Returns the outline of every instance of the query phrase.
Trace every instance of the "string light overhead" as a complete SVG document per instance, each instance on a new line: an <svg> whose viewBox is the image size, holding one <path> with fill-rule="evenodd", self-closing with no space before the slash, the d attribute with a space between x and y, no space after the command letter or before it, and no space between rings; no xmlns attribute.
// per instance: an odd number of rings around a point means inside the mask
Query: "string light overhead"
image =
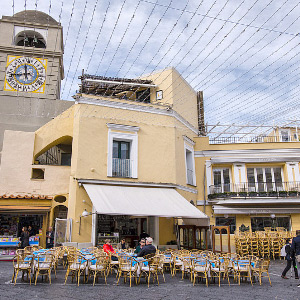
<svg viewBox="0 0 300 300"><path fill-rule="evenodd" d="M61 99L72 100L80 82L78 78L83 69L96 76L138 79L143 79L147 73L164 86L162 104L166 104L166 100L170 95L177 96L173 89L174 84L180 90L181 81L178 79L169 84L169 78L161 78L158 70L165 70L174 66L195 91L201 90L204 94L204 108L206 121L212 124L219 122L226 124L237 123L250 124L270 122L283 123L289 118L298 114L298 107L297 103L300 92L299 82L300 78L298 63L299 49L299 34L300 18L298 12L300 3L289 0L270 0L240 1L202 0L197 3L190 0L181 1L163 0L122 0L73 0L69 1L55 0L40 1L36 0L8 0L3 4L2 15L11 15L23 10L31 10L42 11L49 14L64 27L64 70L65 78L62 83ZM22 107L19 105L18 114L23 114ZM188 99L181 97L182 106Z"/></svg>

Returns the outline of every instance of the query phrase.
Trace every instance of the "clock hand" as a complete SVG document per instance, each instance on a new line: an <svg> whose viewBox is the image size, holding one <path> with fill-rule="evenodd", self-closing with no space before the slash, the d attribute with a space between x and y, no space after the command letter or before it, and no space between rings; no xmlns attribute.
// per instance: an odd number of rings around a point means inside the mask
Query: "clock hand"
<svg viewBox="0 0 300 300"><path fill-rule="evenodd" d="M27 65L25 64L24 68L25 66L25 80L27 80L28 79L27 74L28 74L27 71Z"/></svg>

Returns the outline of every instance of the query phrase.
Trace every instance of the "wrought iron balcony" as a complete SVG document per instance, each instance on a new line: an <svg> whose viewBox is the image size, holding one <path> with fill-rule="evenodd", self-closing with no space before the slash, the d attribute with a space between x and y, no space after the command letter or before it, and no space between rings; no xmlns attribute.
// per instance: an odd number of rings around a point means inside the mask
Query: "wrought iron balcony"
<svg viewBox="0 0 300 300"><path fill-rule="evenodd" d="M287 142L299 142L299 140L297 137L293 136L284 137L284 138L280 136L254 136L250 137L226 137L210 138L209 141L210 144L216 144L245 143L268 143Z"/></svg>
<svg viewBox="0 0 300 300"><path fill-rule="evenodd" d="M248 183L243 183L233 184L233 183L217 185L211 185L209 188L209 193L208 198L212 199L221 198L244 197L296 197L300 196L300 182L255 182L251 183L247 182Z"/></svg>
<svg viewBox="0 0 300 300"><path fill-rule="evenodd" d="M113 158L112 163L112 176L117 177L122 177L131 178L132 176L132 160L128 159L125 159Z"/></svg>

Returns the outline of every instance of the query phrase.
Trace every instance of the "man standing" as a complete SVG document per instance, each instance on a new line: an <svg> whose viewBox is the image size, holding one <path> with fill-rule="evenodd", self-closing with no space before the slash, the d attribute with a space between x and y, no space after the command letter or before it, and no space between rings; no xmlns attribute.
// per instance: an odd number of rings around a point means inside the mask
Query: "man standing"
<svg viewBox="0 0 300 300"><path fill-rule="evenodd" d="M52 229L51 225L46 233L46 248L48 249L53 248L54 244L54 236L53 227Z"/></svg>
<svg viewBox="0 0 300 300"><path fill-rule="evenodd" d="M294 238L293 239L291 247L293 257L295 257L297 268L299 273L300 267L300 230L297 230L296 233L296 237ZM300 284L297 286L300 287Z"/></svg>
<svg viewBox="0 0 300 300"><path fill-rule="evenodd" d="M156 249L155 246L152 245L153 241L154 240L150 237L146 238L146 245L144 246L143 247L141 251L137 254L137 257L143 257L149 254L154 254L156 253Z"/></svg>

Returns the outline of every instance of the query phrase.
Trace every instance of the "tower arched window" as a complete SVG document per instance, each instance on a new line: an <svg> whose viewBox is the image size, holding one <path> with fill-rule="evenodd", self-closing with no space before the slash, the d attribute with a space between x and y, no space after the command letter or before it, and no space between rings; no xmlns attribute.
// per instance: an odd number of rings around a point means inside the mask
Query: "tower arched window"
<svg viewBox="0 0 300 300"><path fill-rule="evenodd" d="M15 38L15 45L20 46L30 47L41 48L46 48L46 43L44 37L39 33L35 31L31 30L26 30L19 33L18 34Z"/></svg>

